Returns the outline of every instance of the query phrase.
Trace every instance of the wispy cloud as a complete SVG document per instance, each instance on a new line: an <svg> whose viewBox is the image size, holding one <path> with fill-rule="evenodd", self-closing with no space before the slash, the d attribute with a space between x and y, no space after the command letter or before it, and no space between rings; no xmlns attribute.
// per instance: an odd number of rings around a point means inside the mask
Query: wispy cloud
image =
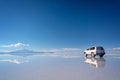
<svg viewBox="0 0 120 80"><path fill-rule="evenodd" d="M82 49L78 48L63 48L64 51L80 51Z"/></svg>
<svg viewBox="0 0 120 80"><path fill-rule="evenodd" d="M120 47L116 47L118 48L113 48L113 50L120 50Z"/></svg>
<svg viewBox="0 0 120 80"><path fill-rule="evenodd" d="M62 50L58 49L53 49L47 50L43 49L45 50L37 50L35 51L44 52L58 52Z"/></svg>
<svg viewBox="0 0 120 80"><path fill-rule="evenodd" d="M65 55L61 57L65 58L80 58L82 56L74 55Z"/></svg>
<svg viewBox="0 0 120 80"><path fill-rule="evenodd" d="M36 51L47 52L56 52L54 53L59 52L71 52L75 51L73 52L80 51L82 50L79 48L63 48L61 49L56 49L44 50L38 50Z"/></svg>
<svg viewBox="0 0 120 80"><path fill-rule="evenodd" d="M29 46L29 44L17 43L15 44L3 45L0 46L1 47L7 48L14 47L20 47Z"/></svg>

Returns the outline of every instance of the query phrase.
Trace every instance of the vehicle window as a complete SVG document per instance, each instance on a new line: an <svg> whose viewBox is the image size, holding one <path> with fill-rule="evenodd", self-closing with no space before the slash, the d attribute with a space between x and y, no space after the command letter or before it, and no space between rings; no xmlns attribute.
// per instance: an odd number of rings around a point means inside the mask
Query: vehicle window
<svg viewBox="0 0 120 80"><path fill-rule="evenodd" d="M89 49L92 50L92 48Z"/></svg>
<svg viewBox="0 0 120 80"><path fill-rule="evenodd" d="M96 47L91 47L90 50L94 50L95 48Z"/></svg>
<svg viewBox="0 0 120 80"><path fill-rule="evenodd" d="M105 50L101 47L97 47L97 50Z"/></svg>
<svg viewBox="0 0 120 80"><path fill-rule="evenodd" d="M89 50L89 49L90 48L86 49Z"/></svg>

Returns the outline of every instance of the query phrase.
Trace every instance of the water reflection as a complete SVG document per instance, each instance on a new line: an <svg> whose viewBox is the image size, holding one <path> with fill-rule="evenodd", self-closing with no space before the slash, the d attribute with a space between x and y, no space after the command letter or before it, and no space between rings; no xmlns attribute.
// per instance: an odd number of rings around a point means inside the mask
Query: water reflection
<svg viewBox="0 0 120 80"><path fill-rule="evenodd" d="M26 60L27 61L15 59L11 60L13 59L2 59L4 60L0 60L0 62L8 62L17 64L21 64L26 62L30 62Z"/></svg>
<svg viewBox="0 0 120 80"><path fill-rule="evenodd" d="M88 63L88 65L89 63L91 67L98 68L103 68L105 66L106 62L104 58L100 58L90 57L85 57L84 60L84 62Z"/></svg>
<svg viewBox="0 0 120 80"><path fill-rule="evenodd" d="M29 62L28 58L26 57L17 56L9 54L7 54L1 55L0 53L0 62L7 62L11 63L20 64L24 63Z"/></svg>
<svg viewBox="0 0 120 80"><path fill-rule="evenodd" d="M24 56L11 55L9 54L0 55L0 80L89 80L87 79L92 80L119 80L120 78L120 76L117 76L120 74L120 70L119 68L120 64L120 60L118 59L106 57L105 58L99 58L85 57L85 60L83 56L83 55L66 54L62 54L63 53L59 54L45 54L22 57ZM96 68L103 67L105 66L105 68L101 69L96 69L92 68L91 69L87 63L91 64L89 65ZM105 64L106 62L105 60L106 58L107 62L107 64ZM114 66L113 64L114 62ZM92 75L91 73L92 71Z"/></svg>

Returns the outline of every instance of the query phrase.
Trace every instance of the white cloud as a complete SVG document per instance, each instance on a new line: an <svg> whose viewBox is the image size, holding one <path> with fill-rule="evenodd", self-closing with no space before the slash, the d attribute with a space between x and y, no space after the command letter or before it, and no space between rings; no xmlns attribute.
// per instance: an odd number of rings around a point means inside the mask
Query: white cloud
<svg viewBox="0 0 120 80"><path fill-rule="evenodd" d="M120 47L116 48L113 48L113 50L120 50Z"/></svg>
<svg viewBox="0 0 120 80"><path fill-rule="evenodd" d="M17 43L15 44L6 45L2 45L0 46L6 48L15 47L20 47L29 46L29 44Z"/></svg>
<svg viewBox="0 0 120 80"><path fill-rule="evenodd" d="M80 51L82 49L78 48L63 48L64 51Z"/></svg>
<svg viewBox="0 0 120 80"><path fill-rule="evenodd" d="M52 49L48 51L53 52L58 52L62 50L57 49Z"/></svg>
<svg viewBox="0 0 120 80"><path fill-rule="evenodd" d="M45 50L36 50L34 51L43 52L58 52L62 50L58 49L53 49L47 50L43 49Z"/></svg>
<svg viewBox="0 0 120 80"><path fill-rule="evenodd" d="M78 56L74 55L74 56L69 55L65 55L61 57L66 58L80 58L80 56Z"/></svg>
<svg viewBox="0 0 120 80"><path fill-rule="evenodd" d="M82 50L79 48L63 48L61 49L56 49L44 50L37 50L35 51L46 52L53 52L57 53L58 52L62 53L65 52L63 53L68 52L73 52L71 53L76 52L78 52Z"/></svg>

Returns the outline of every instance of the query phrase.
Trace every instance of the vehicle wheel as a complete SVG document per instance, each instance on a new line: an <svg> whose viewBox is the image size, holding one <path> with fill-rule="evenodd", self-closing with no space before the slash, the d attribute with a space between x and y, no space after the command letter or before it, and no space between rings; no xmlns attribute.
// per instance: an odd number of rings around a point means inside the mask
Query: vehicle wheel
<svg viewBox="0 0 120 80"><path fill-rule="evenodd" d="M87 54L85 54L85 57L87 57Z"/></svg>
<svg viewBox="0 0 120 80"><path fill-rule="evenodd" d="M86 58L87 56L87 54L83 54L85 55Z"/></svg>
<svg viewBox="0 0 120 80"><path fill-rule="evenodd" d="M95 54L93 53L90 54L92 55L90 56L95 57Z"/></svg>
<svg viewBox="0 0 120 80"><path fill-rule="evenodd" d="M103 55L98 55L101 57L103 57Z"/></svg>
<svg viewBox="0 0 120 80"><path fill-rule="evenodd" d="M84 54L86 58L87 56L86 52L85 51Z"/></svg>

